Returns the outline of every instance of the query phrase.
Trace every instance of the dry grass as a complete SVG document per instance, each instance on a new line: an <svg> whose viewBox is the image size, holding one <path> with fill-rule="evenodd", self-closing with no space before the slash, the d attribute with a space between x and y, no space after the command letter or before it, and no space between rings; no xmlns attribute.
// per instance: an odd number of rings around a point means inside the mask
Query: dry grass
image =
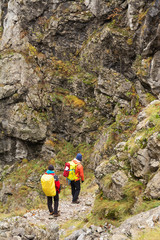
<svg viewBox="0 0 160 240"><path fill-rule="evenodd" d="M67 97L66 95L66 100L68 105L72 106L74 108L83 108L85 106L85 102L82 100L73 95L68 95Z"/></svg>
<svg viewBox="0 0 160 240"><path fill-rule="evenodd" d="M160 226L157 226L156 228L148 230L146 230L139 234L139 236L134 240L159 240L160 238Z"/></svg>

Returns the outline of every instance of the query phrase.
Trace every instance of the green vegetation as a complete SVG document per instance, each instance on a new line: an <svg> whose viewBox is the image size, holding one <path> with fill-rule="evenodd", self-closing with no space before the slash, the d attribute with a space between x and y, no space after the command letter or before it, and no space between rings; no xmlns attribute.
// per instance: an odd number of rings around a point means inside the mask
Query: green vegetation
<svg viewBox="0 0 160 240"><path fill-rule="evenodd" d="M160 202L159 200L151 200L144 197L143 198L143 194L145 187L139 180L130 179L123 189L123 199L119 201L113 201L105 198L102 193L97 195L93 211L88 217L88 221L97 224L102 224L106 221L110 221L113 225L118 225L128 217L150 209L159 206ZM124 148L124 150L132 156L137 153L140 148L146 148L148 138L155 132L159 132L160 126L160 105L157 101L153 104L151 104L144 110L146 114L146 118L141 123L141 128L132 137L132 133L136 126L137 122L137 119L134 115L132 119L129 115L131 125L132 129L126 130L128 138L128 141ZM111 125L107 130L108 136L105 147L108 151L110 145L117 140L115 135L116 131L120 132L118 138L119 140L121 133L117 127L121 129L121 124L118 125L124 117L119 114L116 119L116 122ZM111 177L108 173L102 180L106 188L110 189L111 183ZM128 171L128 167L127 165L123 168ZM157 136L158 141L160 138L159 133ZM113 160L116 158L113 154ZM109 159L112 160L112 157Z"/></svg>
<svg viewBox="0 0 160 240"><path fill-rule="evenodd" d="M39 97L41 106L37 109L31 101L31 108L25 104L20 103L18 113L23 115L23 118L27 118L28 113L33 107L32 114L32 121L38 124L41 122L48 122L52 110L52 104L66 106L70 109L82 109L85 111L84 116L75 120L78 125L84 120L86 121L86 128L90 128L95 124L98 130L92 131L87 134L94 134L101 131L105 120L103 117L97 118L92 114L96 107L94 104L95 99L88 99L85 101L71 94L70 90L57 87L49 90L46 79L51 79L52 84L55 85L55 79L58 78L64 79L67 83L77 82L88 87L94 87L97 81L97 77L93 74L87 72L80 66L75 57L70 61L63 61L53 57L46 59L46 56L38 51L35 46L29 44L26 52L22 53L28 63L34 63L34 73L39 77L40 81L37 85L29 86L38 91L35 95ZM42 192L40 184L40 177L45 171L49 164L57 165L63 169L65 162L71 160L76 156L77 152L81 152L83 156L83 163L85 168L90 161L90 157L93 150L93 146L84 142L75 147L71 142L61 140L54 133L45 143L46 147L51 148L56 155L55 159L39 160L28 161L27 159L23 159L21 163L16 163L14 171L8 174L6 166L3 176L3 180L6 185L11 187L11 192L7 196L6 203L0 203L0 211L2 217L20 215L26 211L35 208L46 208L45 198ZM125 95L130 99L135 98L135 103L134 107L135 111L131 112L117 104L119 108L118 113L115 118L115 122L106 128L107 139L103 147L100 151L100 155L112 153L115 145L121 141L128 141L124 150L132 156L141 148L145 148L147 144L147 140L152 134L160 129L160 104L151 105L145 109L147 116L141 129L137 131L135 135L131 135L137 126L137 114L141 108L138 97L134 88ZM69 226L75 226L74 230L78 229L86 225L94 224L98 225L103 224L107 221L117 226L124 220L132 214L136 214L154 207L159 206L160 202L159 200L148 201L142 197L144 186L140 181L130 179L128 184L123 188L124 194L123 199L119 201L114 201L104 198L102 193L98 194L95 201L93 211L82 221L69 221L60 227L67 230L65 236L69 235L72 231ZM121 11L116 8L109 17L112 21L106 25L107 31L111 31L120 35L125 39L128 45L133 45L133 33L128 28L120 27L117 24L121 16ZM139 77L147 77L152 57L143 59L139 54L135 60L134 67L136 72ZM93 192L97 189L97 185L93 182L94 176L92 172L88 171L85 174L86 181L82 186L82 192ZM101 33L95 30L91 35L84 43L81 49L77 52L77 56L87 45L92 39L93 43L97 43ZM66 186L65 179L61 177L62 189L61 198L67 198L70 193L70 187ZM38 24L46 30L51 20L58 20L53 17L48 20L40 18ZM110 188L111 182L111 175L107 174L103 179L105 186ZM137 240L145 240L147 235L147 240L154 239L148 237L150 233L144 232ZM39 31L33 33L37 38L37 42L43 38L43 34ZM137 20L141 23L148 11L140 13ZM149 103L156 98L147 92L146 97ZM157 229L151 232L156 239L160 231ZM36 59L43 60L45 67L40 67ZM112 156L109 161L113 163L117 156ZM124 166L124 170L128 170L127 161L126 161ZM91 103L91 107L86 106L87 101ZM109 105L112 100L107 95ZM15 53L11 51L6 53L11 55ZM16 93L13 98L18 99L18 95ZM45 113L45 107L51 106ZM0 28L0 37L3 30L4 29ZM92 17L92 14L88 13L88 17ZM156 139L160 140L160 133ZM0 190L2 187L2 180L0 183ZM65 9L66 14L70 9ZM39 92L43 93L40 97ZM78 110L73 111L76 114ZM148 127L145 126L148 122Z"/></svg>
<svg viewBox="0 0 160 240"><path fill-rule="evenodd" d="M85 106L85 102L77 97L73 95L68 95L69 93L69 91L65 90L62 92L62 90L55 89L54 93L51 94L51 97L52 101L56 103L60 102L64 105L62 106L69 106L73 108L73 109L76 108L84 108Z"/></svg>
<svg viewBox="0 0 160 240"><path fill-rule="evenodd" d="M138 19L139 24L143 24L142 23L147 14L149 9L147 9L147 10L139 13L137 17Z"/></svg>
<svg viewBox="0 0 160 240"><path fill-rule="evenodd" d="M124 190L124 196L123 200L117 201L109 200L102 197L104 196L100 194L96 199L94 208L93 212L93 216L94 215L101 218L109 220L114 222L114 225L121 224L119 223L123 221L131 214L131 210L134 205L136 196L139 196L143 189L142 183L141 183L137 181L133 181L126 185L126 186Z"/></svg>
<svg viewBox="0 0 160 240"><path fill-rule="evenodd" d="M18 215L20 210L24 213L25 210L29 210L35 208L41 207L43 202L42 192L40 184L40 176L45 172L47 163L45 161L41 160L37 160L27 161L27 159L23 159L21 163L16 163L14 169L15 170L11 173L6 175L4 173L4 177L3 181L5 182L5 188L9 187L10 191L11 191L9 195L7 197L7 201L3 204L1 209L1 213L10 214L12 211L16 216L16 211ZM37 192L35 196L33 198L32 193L34 196L35 192Z"/></svg>
<svg viewBox="0 0 160 240"><path fill-rule="evenodd" d="M153 198L150 202L150 200L144 199L142 198L136 205L136 207L133 212L134 214L135 215L145 211L147 211L153 208L160 206L160 200L153 200Z"/></svg>
<svg viewBox="0 0 160 240"><path fill-rule="evenodd" d="M7 176L7 179L9 179L15 184L21 182L19 183L24 183L22 182L27 181L28 177L33 173L33 175L36 171L40 177L41 173L42 174L45 169L45 162L42 160L36 160L28 161L27 159L23 159L21 163L16 163L14 171L10 176Z"/></svg>
<svg viewBox="0 0 160 240"><path fill-rule="evenodd" d="M132 38L128 38L127 43L128 45L132 45L133 43L133 39Z"/></svg>
<svg viewBox="0 0 160 240"><path fill-rule="evenodd" d="M155 99L157 98L150 93L146 93L146 98L148 102L149 103L155 100L157 100Z"/></svg>
<svg viewBox="0 0 160 240"><path fill-rule="evenodd" d="M160 202L160 200L158 200L148 201L143 199L142 194L144 189L144 185L139 181L134 180L130 180L128 184L125 186L124 191L124 197L122 200L118 201L110 200L103 197L103 193L99 193L96 197L96 198L92 212L87 216L87 219L88 223L98 225L104 224L106 221L113 224L113 225L118 226L125 220L132 215L135 215L141 212L146 211L152 208L159 206Z"/></svg>
<svg viewBox="0 0 160 240"><path fill-rule="evenodd" d="M88 192L94 193L96 189L97 191L98 187L94 180L95 179L94 172L90 170L84 169L85 183L86 184L81 184L81 188L83 193L90 193Z"/></svg>
<svg viewBox="0 0 160 240"><path fill-rule="evenodd" d="M136 198L140 196L143 191L145 187L140 181L132 180L130 180L124 188L123 190L124 192L124 197L127 202L130 203L130 207L132 207L134 205Z"/></svg>
<svg viewBox="0 0 160 240"><path fill-rule="evenodd" d="M141 124L141 128L134 136L130 137L126 144L126 145L125 149L131 154L132 157L140 148L145 148L147 143L148 138L155 132L158 132L160 128L160 104L159 103L151 104L151 105L145 109L146 115L146 117ZM148 124L148 127L146 127L146 124Z"/></svg>
<svg viewBox="0 0 160 240"><path fill-rule="evenodd" d="M107 140L104 146L105 151L110 149L120 141L122 137L127 136L127 139L129 139L129 138L134 130L135 130L137 122L137 120L133 115L132 119L131 116L126 116L125 119L126 121L123 122L122 119L124 119L124 117L123 113L124 112L120 113L116 116L116 122L115 122L107 128L107 132L108 136ZM126 123L127 121L127 119L129 119L128 123Z"/></svg>
<svg viewBox="0 0 160 240"><path fill-rule="evenodd" d="M84 226L85 224L86 223L80 220L78 220L72 219L74 220L70 220L66 222L65 223L60 225L61 229L65 229L65 233L63 235L62 234L60 239L63 240L68 236L71 234L73 233L71 232L78 230L78 229L82 229Z"/></svg>
<svg viewBox="0 0 160 240"><path fill-rule="evenodd" d="M113 33L118 33L122 35L122 36L127 38L127 41L128 45L132 45L133 43L132 36L133 38L133 32L130 31L129 28L119 27L121 26L117 25L115 20L114 20L106 25L108 26L106 27L109 27Z"/></svg>
<svg viewBox="0 0 160 240"><path fill-rule="evenodd" d="M148 229L142 230L144 231L139 233L137 238L134 240L159 240L160 233L160 229L158 225L156 228L147 230Z"/></svg>
<svg viewBox="0 0 160 240"><path fill-rule="evenodd" d="M79 79L84 82L84 84L88 85L92 84L91 85L95 83L96 79L95 75L91 73L86 72L78 63L76 57L71 57L71 61L64 61L60 60L55 57L51 57L51 58L47 60L45 55L37 50L35 46L28 44L28 48L25 52L21 53L25 58L26 62L31 63L33 63L34 69L36 74L40 76L42 75L42 71L46 76L60 77L63 77L69 81L73 81ZM37 58L44 61L42 62L46 63L46 67L39 67L35 59L37 59Z"/></svg>
<svg viewBox="0 0 160 240"><path fill-rule="evenodd" d="M22 216L27 212L26 208L21 208L20 210L18 209L12 210L12 211L8 213L4 212L4 208L2 204L0 202L0 221L6 218L9 218L17 216Z"/></svg>
<svg viewBox="0 0 160 240"><path fill-rule="evenodd" d="M73 107L74 108L81 108L85 106L85 102L82 100L73 95L67 95L69 96L65 96L67 97L65 98L67 102L67 104Z"/></svg>
<svg viewBox="0 0 160 240"><path fill-rule="evenodd" d="M159 200L151 200L143 198L143 194L145 187L142 182L132 179L131 178L125 187L124 186L123 193L124 193L123 200L118 201L114 201L104 198L103 193L100 193L96 198L94 208L91 214L87 217L88 221L94 223L98 225L110 221L113 225L118 225L127 218L133 214L137 214L141 212L146 211L152 208L159 206L160 202ZM155 102L155 104L151 104L149 107L145 108L146 118L141 122L142 126L137 132L136 134L132 136L132 132L133 132L137 124L137 119L134 115L131 119L131 116L126 116L131 120L129 123L132 127L126 130L128 138L128 141L124 149L132 156L141 148L146 148L148 138L155 132L159 131L160 127L160 104ZM107 130L108 137L104 148L108 150L111 145L117 140L119 141L121 133L120 129L123 126L121 122L122 118L124 121L124 115L119 114L116 119L116 122L111 125ZM109 189L111 185L111 175L106 175L102 180L105 187ZM120 134L116 138L116 132ZM156 139L160 139L159 133ZM148 124L149 128L145 126ZM115 156L113 156L114 161Z"/></svg>
<svg viewBox="0 0 160 240"><path fill-rule="evenodd" d="M106 221L116 225L120 224L120 220L121 222L124 218L124 215L126 218L126 210L130 208L130 204L128 202L122 201L112 201L104 198L102 194L100 193L96 198L93 209L91 213L88 217L88 221L95 224L96 225L100 225L105 223Z"/></svg>
<svg viewBox="0 0 160 240"><path fill-rule="evenodd" d="M134 70L135 68L136 74L140 77L146 77L148 74L149 69L151 61L152 61L152 57L149 57L145 59L144 58L143 60L141 55L137 55L136 59L133 65Z"/></svg>
<svg viewBox="0 0 160 240"><path fill-rule="evenodd" d="M16 163L14 167L14 171L9 174L7 173L8 167L6 166L3 177L3 182L5 183L5 187L10 189L10 193L7 195L7 199L4 204L0 203L1 210L0 211L3 215L3 217L8 216L14 215L21 213L25 213L25 211L38 208L46 208L46 204L45 197L42 191L40 182L40 178L42 174L46 171L49 164L53 164L53 165L57 164L61 166L63 171L64 166L66 161L70 161L75 157L78 152L81 152L83 156L83 160L84 170L87 163L90 159L90 155L92 150L92 146L85 143L79 145L75 148L70 142L64 141L60 141L53 135L52 139L48 139L45 144L51 147L57 152L56 159L40 160L34 160L28 161L27 159L23 159L20 163ZM62 173L56 173L61 176L60 181L62 185L62 192L61 197L67 197L70 192L69 186L67 186L66 179L62 177ZM86 181L85 186L82 186L82 191L86 191L88 185L90 185L92 180L94 176L90 171L85 173ZM0 188L2 188L2 181L0 181ZM92 184L89 190L92 191Z"/></svg>
<svg viewBox="0 0 160 240"><path fill-rule="evenodd" d="M55 162L61 165L62 166L64 166L64 163L68 161L73 159L79 151L84 156L83 165L86 166L90 159L90 155L93 150L93 146L88 144L84 143L79 144L77 147L74 147L73 144L64 140L62 141L57 142L56 147L55 149L57 153L56 157Z"/></svg>
<svg viewBox="0 0 160 240"><path fill-rule="evenodd" d="M28 46L29 54L32 56L34 56L38 54L38 52L36 48L37 47L35 47L29 43Z"/></svg>

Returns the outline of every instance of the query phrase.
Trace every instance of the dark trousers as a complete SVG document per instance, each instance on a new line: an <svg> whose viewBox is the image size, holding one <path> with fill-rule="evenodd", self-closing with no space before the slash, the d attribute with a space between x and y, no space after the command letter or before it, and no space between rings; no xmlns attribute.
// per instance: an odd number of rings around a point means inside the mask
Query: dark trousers
<svg viewBox="0 0 160 240"><path fill-rule="evenodd" d="M53 211L52 202L52 197L51 196L47 196L47 203L50 214L52 212L56 213L55 214L59 213L58 212L59 199L59 195L57 191L56 194L54 197L54 211Z"/></svg>
<svg viewBox="0 0 160 240"><path fill-rule="evenodd" d="M78 200L78 198L80 191L80 180L76 181L71 181L71 186L72 196L72 200L73 202Z"/></svg>

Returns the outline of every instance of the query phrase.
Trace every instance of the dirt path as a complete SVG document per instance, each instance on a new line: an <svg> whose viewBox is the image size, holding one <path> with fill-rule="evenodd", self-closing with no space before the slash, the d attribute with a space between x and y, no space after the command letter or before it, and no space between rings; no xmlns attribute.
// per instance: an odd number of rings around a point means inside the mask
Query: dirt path
<svg viewBox="0 0 160 240"><path fill-rule="evenodd" d="M37 209L39 210L34 210L25 214L26 215L22 216L28 220L28 222L39 225L46 225L50 223L50 221L54 221L61 224L61 225L67 221L67 220L74 219L83 219L91 210L93 205L94 199L94 194L92 193L87 193L89 194L83 193L82 192L79 198L80 202L79 204L72 204L70 198L70 197L66 200L60 200L59 203L60 216L56 218L53 216L55 215L51 216L50 217L48 209L44 210Z"/></svg>

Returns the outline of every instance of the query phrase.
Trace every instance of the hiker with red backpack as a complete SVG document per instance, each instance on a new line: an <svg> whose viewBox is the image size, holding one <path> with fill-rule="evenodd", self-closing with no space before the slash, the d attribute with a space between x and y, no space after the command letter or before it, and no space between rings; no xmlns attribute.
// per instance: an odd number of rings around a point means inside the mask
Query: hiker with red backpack
<svg viewBox="0 0 160 240"><path fill-rule="evenodd" d="M80 178L83 184L84 180L84 178L83 167L81 163L82 159L82 155L79 153L78 153L75 159L72 160L73 163L76 164L75 171L75 180L72 180L71 183L72 200L73 205L74 204L76 204L81 203L78 201L78 197L80 193Z"/></svg>
<svg viewBox="0 0 160 240"><path fill-rule="evenodd" d="M41 178L42 188L44 192L47 197L47 204L50 214L50 215L54 215L54 217L56 217L60 216L59 212L58 211L59 202L60 184L59 180L57 175L55 175L54 168L54 166L53 165L49 165L48 169L45 173ZM54 197L54 209L53 211L52 202L52 197Z"/></svg>

